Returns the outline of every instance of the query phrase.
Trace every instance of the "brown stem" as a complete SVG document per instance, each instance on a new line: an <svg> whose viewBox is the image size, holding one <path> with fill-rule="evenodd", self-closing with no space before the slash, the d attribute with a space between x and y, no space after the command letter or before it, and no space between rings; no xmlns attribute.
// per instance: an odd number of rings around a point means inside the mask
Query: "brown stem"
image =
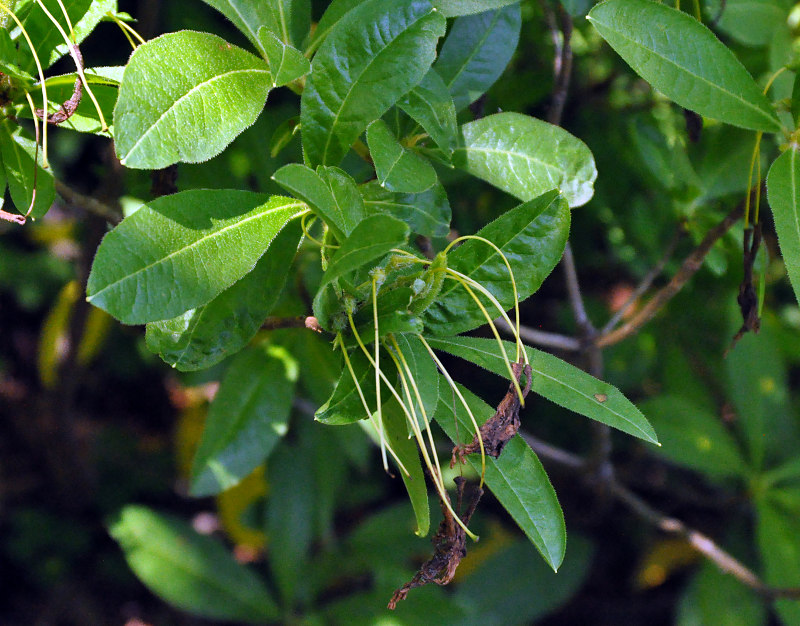
<svg viewBox="0 0 800 626"><path fill-rule="evenodd" d="M555 125L560 125L564 107L566 102L572 70L572 62L573 58L571 46L571 38L573 25L571 17L559 3L558 10L558 25L553 14L550 10L548 20L555 48L554 69L554 86L548 118L549 122Z"/></svg>
<svg viewBox="0 0 800 626"><path fill-rule="evenodd" d="M774 600L780 598L800 599L800 588L780 588L767 585L750 569L714 542L710 537L688 526L684 522L666 515L652 507L612 476L608 478L606 485L609 493L638 516L664 532L682 537L688 541L692 547L716 565L724 572L732 576L767 600ZM536 453L546 461L558 465L567 470L583 475L588 461L579 456L544 442L521 430L520 434ZM592 479L587 475L587 481Z"/></svg>
<svg viewBox="0 0 800 626"><path fill-rule="evenodd" d="M686 257L679 270L668 284L658 291L636 315L615 330L601 335L595 340L595 347L602 348L616 344L636 332L645 324L652 319L701 267L706 256L716 241L720 239L741 217L743 213L743 203L734 209L716 226L709 231L701 243Z"/></svg>
<svg viewBox="0 0 800 626"><path fill-rule="evenodd" d="M69 205L73 207L79 208L106 220L114 225L118 224L122 219L120 212L111 206L91 197L81 194L56 178L55 183L56 191L64 200Z"/></svg>
<svg viewBox="0 0 800 626"><path fill-rule="evenodd" d="M59 110L52 114L46 116L46 111L42 109L36 109L36 115L45 122L50 124L57 125L66 121L74 114L80 103L82 98L82 82L80 76L78 76L75 83L72 96L62 104ZM82 55L79 48L76 44L70 44L71 54L75 62L78 72L84 69L84 64Z"/></svg>

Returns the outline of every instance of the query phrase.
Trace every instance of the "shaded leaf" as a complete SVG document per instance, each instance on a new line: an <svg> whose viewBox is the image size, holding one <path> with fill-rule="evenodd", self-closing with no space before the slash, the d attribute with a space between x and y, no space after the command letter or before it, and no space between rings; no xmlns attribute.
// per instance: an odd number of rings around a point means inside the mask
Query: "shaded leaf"
<svg viewBox="0 0 800 626"><path fill-rule="evenodd" d="M189 31L181 31L160 36L138 47L131 57L126 68L114 114L116 152L123 164L132 168L158 169L177 162L198 163L217 155L238 135L255 121L262 110L273 81L266 62L214 35Z"/></svg>
<svg viewBox="0 0 800 626"><path fill-rule="evenodd" d="M119 225L104 238L96 254L87 286L87 300L127 324L138 324L172 318L190 309L206 304L252 270L256 263L285 224L305 210L305 205L291 199L276 196L268 199L262 195L249 192L229 190L191 190L159 198L143 206Z"/></svg>
<svg viewBox="0 0 800 626"><path fill-rule="evenodd" d="M207 618L253 622L261 622L279 619L278 607L259 578L240 563L216 540L196 533L190 525L176 518L159 514L142 506L126 506L109 526L109 533L119 544L130 567L144 584L167 602L181 609Z"/></svg>
<svg viewBox="0 0 800 626"><path fill-rule="evenodd" d="M800 160L797 146L792 145L780 156L776 159L770 168L767 180L767 192L784 263L797 299L800 301Z"/></svg>
<svg viewBox="0 0 800 626"><path fill-rule="evenodd" d="M392 133L386 123L382 119L377 119L368 126L366 135L371 157L375 167L379 184L390 191L401 193L421 193L433 186L437 179L437 175L430 163L418 155L404 148Z"/></svg>
<svg viewBox="0 0 800 626"><path fill-rule="evenodd" d="M435 363L430 356L426 348L414 334L399 334L395 338L411 372L411 376L415 382L427 417L431 420L436 411L439 399L439 389L440 377ZM412 394L416 413L419 417L421 429L427 428L427 424L422 422L423 415L417 398L412 389Z"/></svg>
<svg viewBox="0 0 800 626"><path fill-rule="evenodd" d="M308 73L311 69L310 62L300 51L290 45L285 43L275 34L263 26L258 32L261 46L265 53L268 63L273 82L273 87L285 85Z"/></svg>
<svg viewBox="0 0 800 626"><path fill-rule="evenodd" d="M748 477L749 469L731 432L725 428L720 417L706 411L681 396L664 395L645 401L641 406L642 411L646 414L658 433L662 447L655 452L678 464L712 476Z"/></svg>
<svg viewBox="0 0 800 626"><path fill-rule="evenodd" d="M206 305L190 310L175 318L147 324L146 342L148 348L159 355L164 361L182 371L190 371L208 368L240 350L252 339L278 299L288 276L302 233L299 222L295 221L288 224L275 238L268 250L259 260L253 270Z"/></svg>
<svg viewBox="0 0 800 626"><path fill-rule="evenodd" d="M344 16L346 14L355 7L364 2L364 0L333 0L328 6L317 24L305 47L306 54L310 56L333 30Z"/></svg>
<svg viewBox="0 0 800 626"><path fill-rule="evenodd" d="M517 434L506 446L498 460L491 457L486 458L486 485L531 541L551 568L558 570L564 557L566 546L566 535L563 513L551 484L538 458L526 443ZM473 428L468 415L460 403L456 403L454 416L450 389L442 389L439 406L435 418L437 422L452 440L458 445L457 431L463 434L472 432ZM462 386L461 391L479 425L494 414L494 409ZM479 472L480 458L467 457L468 462ZM454 424L457 417L458 427Z"/></svg>
<svg viewBox="0 0 800 626"><path fill-rule="evenodd" d="M655 431L641 412L614 386L602 381L549 353L526 347L533 374L532 390L558 405L652 443L658 443ZM508 371L495 340L469 337L430 338L427 339L432 347L463 358L504 378L508 377ZM504 345L506 354L513 360L517 345L506 341Z"/></svg>
<svg viewBox="0 0 800 626"><path fill-rule="evenodd" d="M447 17L454 17L485 12L491 9L502 7L508 5L517 4L520 0L433 0L433 5Z"/></svg>
<svg viewBox="0 0 800 626"><path fill-rule="evenodd" d="M41 168L34 160L36 145L34 141L28 138L21 127L15 125L7 118L0 122L0 154L11 198L18 212L25 215L31 208L31 217L36 218L44 216L50 208L55 198L54 181L52 171Z"/></svg>
<svg viewBox="0 0 800 626"><path fill-rule="evenodd" d="M487 3L482 3L485 7L481 13L455 19L434 67L451 93L457 112L462 110L486 92L500 76L508 64L517 46L521 25L520 3L513 3L495 10L488 10Z"/></svg>
<svg viewBox="0 0 800 626"><path fill-rule="evenodd" d="M476 234L496 244L505 255L515 276L519 299L523 300L536 291L561 258L569 234L570 213L565 201L557 192L553 191L513 209L487 225ZM504 262L494 249L482 242L471 239L448 254L448 266L472 278L491 292L506 310L514 305L511 279ZM447 280L437 299L425 312L424 321L427 328L436 335L449 335L461 333L486 323L485 318L468 293L454 280ZM490 315L498 315L493 306Z"/></svg>
<svg viewBox="0 0 800 626"><path fill-rule="evenodd" d="M796 539L800 534L800 490L794 489L771 490L756 503L757 521L757 539L761 557L765 571L765 582L776 587L800 587L800 545ZM776 609L785 624L794 624L800 622L800 604L796 600L782 599L775 602Z"/></svg>
<svg viewBox="0 0 800 626"><path fill-rule="evenodd" d="M782 128L774 110L760 88L734 55L709 29L687 14L668 6L649 0L606 0L592 9L587 17L606 41L643 78L666 96L680 105L703 115L748 129L776 132Z"/></svg>
<svg viewBox="0 0 800 626"><path fill-rule="evenodd" d="M371 181L359 187L363 197L366 209L387 213L407 223L412 231L421 235L431 237L444 237L450 232L451 210L445 189L438 181L433 187L420 194L395 194L381 187L377 181Z"/></svg>
<svg viewBox="0 0 800 626"><path fill-rule="evenodd" d="M298 368L296 361L281 347L262 344L243 350L232 362L211 405L202 438L192 468L191 494L196 497L213 495L234 486L247 476L268 457L274 447L287 431Z"/></svg>
<svg viewBox="0 0 800 626"><path fill-rule="evenodd" d="M351 374L345 363L342 363L341 374L330 397L315 413L315 420L328 425L345 425L360 421L369 417L366 411ZM368 407L372 409L376 404L375 383L374 372L365 356L359 349L355 349L349 356L351 365Z"/></svg>
<svg viewBox="0 0 800 626"><path fill-rule="evenodd" d="M434 59L437 40L444 34L445 19L432 8L428 0L398 0L388 3L383 0L369 0L346 14L320 47L312 63L312 71L301 98L301 129L305 156L312 167L321 164L337 165L367 125L382 114L424 77Z"/></svg>
<svg viewBox="0 0 800 626"><path fill-rule="evenodd" d="M720 18L716 24L716 28L744 44L750 46L765 46L771 42L779 28L785 28L788 15L788 8L787 3L777 0L725 0L724 7L719 7L721 0L717 0L710 3L707 10L709 15L716 15L722 8Z"/></svg>
<svg viewBox="0 0 800 626"><path fill-rule="evenodd" d="M328 268L322 278L319 289L320 291L335 279L372 262L376 262L393 249L402 245L406 242L408 235L408 225L388 215L378 214L367 217L360 222L330 260Z"/></svg>
<svg viewBox="0 0 800 626"><path fill-rule="evenodd" d="M272 9L271 2L263 0L202 0L207 4L215 8L231 21L259 50L263 50L259 35L259 29L264 26L274 33L278 33L279 29Z"/></svg>
<svg viewBox="0 0 800 626"><path fill-rule="evenodd" d="M435 70L431 68L419 84L406 94L397 102L397 106L418 123L445 154L449 156L456 144L458 131L455 106L447 86Z"/></svg>
<svg viewBox="0 0 800 626"><path fill-rule="evenodd" d="M571 207L581 206L590 200L594 192L593 184L597 174L592 153L584 143L563 129L534 118L516 113L499 113L462 125L462 144L456 148L453 157L454 165L525 202L553 189L559 189Z"/></svg>

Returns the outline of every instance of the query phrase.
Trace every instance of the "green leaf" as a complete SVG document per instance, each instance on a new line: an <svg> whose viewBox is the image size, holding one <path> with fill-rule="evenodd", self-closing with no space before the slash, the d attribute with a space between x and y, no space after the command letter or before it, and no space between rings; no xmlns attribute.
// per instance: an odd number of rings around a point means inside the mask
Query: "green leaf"
<svg viewBox="0 0 800 626"><path fill-rule="evenodd" d="M271 451L288 430L288 423L298 372L297 362L281 347L262 344L243 350L232 362L211 405L202 438L192 468L191 496L200 497L217 494L236 485L269 457Z"/></svg>
<svg viewBox="0 0 800 626"><path fill-rule="evenodd" d="M655 452L678 464L712 476L727 477L748 477L749 470L735 439L729 430L725 428L720 418L680 396L663 395L646 401L641 404L641 410L646 414L658 433L662 446Z"/></svg>
<svg viewBox="0 0 800 626"><path fill-rule="evenodd" d="M797 73L794 81L791 99L791 112L796 126L800 126L800 73Z"/></svg>
<svg viewBox="0 0 800 626"><path fill-rule="evenodd" d="M785 266L795 293L795 297L800 301L800 162L797 146L791 145L783 154L776 159L770 168L767 180L767 193Z"/></svg>
<svg viewBox="0 0 800 626"><path fill-rule="evenodd" d="M215 539L197 534L190 525L174 517L158 514L148 508L137 506L126 506L109 525L109 533L119 544L130 567L145 585L167 602L183 610L211 619L259 622L278 620L280 615L277 606L262 582L250 569L242 565Z"/></svg>
<svg viewBox="0 0 800 626"><path fill-rule="evenodd" d="M276 158L291 141L299 129L299 117L295 116L287 119L278 126L275 130L270 141L270 158Z"/></svg>
<svg viewBox="0 0 800 626"><path fill-rule="evenodd" d="M388 215L378 214L363 219L332 257L320 284L319 291L338 277L366 265L379 260L394 248L401 246L406 242L408 235L408 225Z"/></svg>
<svg viewBox="0 0 800 626"><path fill-rule="evenodd" d="M311 70L310 62L299 50L285 43L274 33L265 27L261 27L258 32L261 46L265 53L273 81L273 87L283 86L307 74Z"/></svg>
<svg viewBox="0 0 800 626"><path fill-rule="evenodd" d="M26 30L34 45L36 52L45 70L70 51L58 30L38 4L41 1L58 21L69 36L69 29L65 22L60 4L55 0L36 0L32 5L26 17L22 20ZM117 0L61 0L74 27L75 43L80 44L98 24L107 12L117 12ZM28 55L27 69L36 72L33 57ZM20 43L27 53L27 42Z"/></svg>
<svg viewBox="0 0 800 626"><path fill-rule="evenodd" d="M566 546L566 534L563 514L552 486L538 458L528 445L518 435L509 441L498 460L491 457L486 458L486 485L527 536L553 570L558 569L564 557ZM470 418L461 404L456 404L454 417L451 391L443 388L441 392L439 407L435 416L436 421L453 441L458 445L457 433L474 433ZM492 408L465 388L460 388L479 426L496 412ZM466 458L476 471L480 472L480 459L471 455ZM458 427L454 424L457 417Z"/></svg>
<svg viewBox="0 0 800 626"><path fill-rule="evenodd" d="M0 153L12 201L19 213L26 214L31 209L30 216L35 219L44 216L50 208L55 198L54 181L52 172L39 166L34 158L37 151L35 142L27 137L22 128L5 119L0 122Z"/></svg>
<svg viewBox="0 0 800 626"><path fill-rule="evenodd" d="M206 305L188 311L182 315L172 319L147 324L146 342L149 349L160 356L164 361L182 371L192 371L208 368L240 350L252 339L277 301L285 283L302 234L299 222L293 220L277 235L267 251L259 260L253 270Z"/></svg>
<svg viewBox="0 0 800 626"><path fill-rule="evenodd" d="M305 47L306 55L310 56L333 30L342 18L351 10L365 1L363 0L333 0L326 9L315 28Z"/></svg>
<svg viewBox="0 0 800 626"><path fill-rule="evenodd" d="M570 212L563 197L553 191L511 210L481 229L477 234L495 244L507 258L515 277L519 299L523 300L536 291L561 258L569 234ZM514 305L512 283L504 262L494 249L481 241L469 240L448 254L448 266L472 278L493 294L506 310ZM486 323L485 318L465 289L456 280L447 280L436 301L425 311L424 322L429 331L439 335L449 335L461 333ZM492 306L490 315L496 316L499 312Z"/></svg>
<svg viewBox="0 0 800 626"><path fill-rule="evenodd" d="M377 119L368 126L366 135L371 157L375 167L379 184L390 191L401 193L421 193L433 186L437 180L437 175L431 164L420 156L404 148L390 131L388 126L383 120Z"/></svg>
<svg viewBox="0 0 800 626"><path fill-rule="evenodd" d="M341 220L344 226L344 233L349 235L360 222L366 214L363 200L356 184L352 177L343 170L337 167L325 166L318 166L317 173L330 190L336 210L336 214L341 216Z"/></svg>
<svg viewBox="0 0 800 626"><path fill-rule="evenodd" d="M214 35L189 31L183 31L164 35L139 46L132 55L126 68L114 114L116 150L121 162L128 167L150 169L162 168L177 162L199 163L217 155L240 133L255 122L262 110L273 81L266 62Z"/></svg>
<svg viewBox="0 0 800 626"><path fill-rule="evenodd" d="M444 34L445 20L439 12L434 11L428 0L369 0L346 14L320 47L312 63L312 70L301 98L301 128L304 151L310 165L328 164L336 166L370 122L379 117L402 96L422 80L434 59L437 40Z"/></svg>
<svg viewBox="0 0 800 626"><path fill-rule="evenodd" d="M412 231L421 235L429 237L445 237L450 231L451 210L445 189L438 181L432 188L420 194L395 194L381 187L377 181L371 181L360 187L367 211L378 211L389 214L407 223Z"/></svg>
<svg viewBox="0 0 800 626"><path fill-rule="evenodd" d="M114 107L117 100L119 82L112 78L118 71L125 68L107 67L87 68L84 72L85 76L100 107L107 125L112 120ZM60 128L68 128L77 132L94 133L102 133L102 124L94 104L88 96L84 94L79 105L75 111L66 121L59 124ZM72 96L77 75L73 73L49 78L46 81L48 98L51 102L62 103L68 100ZM108 129L108 133L113 133L113 126ZM30 111L24 113L26 118L30 116ZM50 112L55 109L51 106Z"/></svg>
<svg viewBox="0 0 800 626"><path fill-rule="evenodd" d="M369 417L365 410L349 369L342 363L341 375L329 399L315 412L315 420L330 425L344 425L354 423ZM349 356L354 373L368 406L372 409L376 404L374 371L360 349L356 349Z"/></svg>
<svg viewBox="0 0 800 626"><path fill-rule="evenodd" d="M458 132L455 105L448 89L443 80L435 70L431 68L419 84L397 101L397 106L417 122L426 132L442 151L447 156L451 155L456 144Z"/></svg>
<svg viewBox="0 0 800 626"><path fill-rule="evenodd" d="M658 443L655 431L641 412L614 386L602 381L549 353L526 347L533 375L532 388L534 392L567 409L652 443ZM463 358L504 378L508 378L508 371L495 340L469 337L457 337L439 338L429 337L428 341L432 347ZM506 354L513 360L516 350L515 344L505 341L504 346Z"/></svg>
<svg viewBox="0 0 800 626"><path fill-rule="evenodd" d="M756 503L757 519L757 538L765 573L766 583L778 587L795 587L800 585L800 545L796 539L800 534L800 492L796 489L771 490ZM800 602L784 599L775 601L775 606L785 625L800 623Z"/></svg>
<svg viewBox="0 0 800 626"><path fill-rule="evenodd" d="M498 9L455 19L434 67L451 93L457 111L462 110L486 92L500 76L509 62L517 46L521 25L521 15L519 2Z"/></svg>
<svg viewBox="0 0 800 626"><path fill-rule="evenodd" d="M454 17L485 12L489 10L509 5L518 4L519 0L433 0L434 6L446 17Z"/></svg>
<svg viewBox="0 0 800 626"><path fill-rule="evenodd" d="M781 125L774 110L760 88L730 50L721 43L711 31L692 17L671 7L648 0L606 0L592 9L588 17L600 34L611 46L636 72L656 89L681 106L736 126L770 132L780 132Z"/></svg>
<svg viewBox="0 0 800 626"><path fill-rule="evenodd" d="M272 9L271 2L262 0L203 0L207 4L215 8L229 19L259 50L263 50L259 35L259 30L262 26L266 26L273 32L278 33L279 29Z"/></svg>
<svg viewBox="0 0 800 626"><path fill-rule="evenodd" d="M408 471L409 475L398 469L407 491L415 514L417 524L416 535L421 536L426 536L430 528L430 509L426 482L420 459L419 450L415 439L409 438L407 419L402 409L394 399L382 408L383 422L387 438L393 450ZM438 395L434 402L434 408L438 402ZM430 413L431 418L435 409Z"/></svg>
<svg viewBox="0 0 800 626"><path fill-rule="evenodd" d="M271 242L287 222L303 212L306 206L290 198L274 197L267 200L264 195L232 190L191 190L159 198L143 206L106 235L97 252L87 286L88 301L127 324L138 324L172 318L190 309L206 304L252 270Z"/></svg>
<svg viewBox="0 0 800 626"><path fill-rule="evenodd" d="M276 171L272 177L277 184L308 204L314 212L326 222L339 240L343 240L349 234L364 215L358 213L358 208L346 205L342 206L336 202L331 188L318 172L298 163L290 163Z"/></svg>
<svg viewBox="0 0 800 626"><path fill-rule="evenodd" d="M453 157L454 165L525 202L553 189L559 189L571 207L578 207L589 201L593 194L593 183L597 176L594 159L590 150L584 143L563 129L534 118L516 113L499 113L462 125L462 145L456 148Z"/></svg>
<svg viewBox="0 0 800 626"><path fill-rule="evenodd" d="M714 16L720 13L720 18L716 24L716 28L740 42L749 46L764 46L769 44L775 36L776 31L780 28L786 28L789 5L781 0L726 0L721 7L721 0L715 0L707 5L707 14Z"/></svg>
<svg viewBox="0 0 800 626"><path fill-rule="evenodd" d="M431 358L427 350L417 336L410 334L399 334L395 338L410 370L411 375L417 386L425 413L430 421L436 411L439 399L439 391L440 377L435 363ZM426 428L427 424L422 422L423 413L412 387L411 391L416 413L421 421L421 428ZM408 434L413 431L408 430Z"/></svg>
<svg viewBox="0 0 800 626"><path fill-rule="evenodd" d="M272 10L278 28L273 32L285 43L299 48L309 33L311 22L311 0L268 0Z"/></svg>

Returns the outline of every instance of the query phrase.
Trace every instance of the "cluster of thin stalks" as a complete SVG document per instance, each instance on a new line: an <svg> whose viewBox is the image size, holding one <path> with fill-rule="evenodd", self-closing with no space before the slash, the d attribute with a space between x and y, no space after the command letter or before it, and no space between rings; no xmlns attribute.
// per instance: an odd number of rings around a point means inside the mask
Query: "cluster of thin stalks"
<svg viewBox="0 0 800 626"><path fill-rule="evenodd" d="M350 330L359 350L364 354L375 374L375 407L370 406L356 375L341 330L336 336L333 347L341 349L345 366L350 374L366 414L379 440L384 470L389 474L388 457L392 457L403 474L408 477L409 473L387 439L382 410L384 388L397 401L404 414L442 505L471 539L478 540L454 510L447 492L430 425L432 415L428 414L418 385L411 368L395 336L389 333L382 337L379 326L378 297L385 275L381 269L371 271L371 304L373 316L374 336L365 340L359 332L354 321L355 306L347 307L347 314ZM512 323L503 307L489 290L469 276L441 264L428 268L432 272L443 272L445 278L456 282L463 288L483 314L499 346L513 385L523 406L525 397L492 317L478 294L486 298L510 327L515 329L516 347L515 361L529 366L528 356L519 336L519 313L517 289L512 269L505 255L495 244L479 236L463 236L453 241L444 251L445 256L455 244L473 238L491 247L503 259L512 282L516 321ZM484 484L486 468L486 454L480 428L473 412L456 383L424 337L417 333L417 338L422 344L451 389L468 416L480 449L481 462L480 489ZM431 266L432 261L421 258L403 250L396 249L391 252L420 265ZM387 355L397 374L399 386L386 375L384 365ZM321 241L309 235L310 239L321 246L324 264L326 248L336 248L326 243L326 237ZM308 233L307 224L303 220L303 230Z"/></svg>
<svg viewBox="0 0 800 626"><path fill-rule="evenodd" d="M31 52L36 66L42 100L42 108L37 108L30 93L26 92L25 95L33 121L36 143L36 152L34 156L34 182L30 202L26 212L22 215L15 215L0 211L0 218L23 225L34 207L36 200L36 182L37 164L45 169L49 169L48 148L48 124L56 125L64 122L74 113L80 103L83 90L87 93L97 113L101 126L101 132L107 132L108 126L101 108L84 72L83 58L78 47L72 22L62 0L56 0L65 21L66 29L40 0L33 1L41 9L56 28L67 47L76 67L77 79L73 95L67 102L56 106L58 110L52 114L48 112L52 105L48 99L46 82L43 67L32 41L21 20L6 3L0 2L0 10L13 21L19 30ZM142 44L145 40L131 27L109 11L108 16L118 25L135 50L136 46L130 35L132 35ZM39 147L41 143L42 154L41 163L39 161ZM43 122L40 134L39 121Z"/></svg>

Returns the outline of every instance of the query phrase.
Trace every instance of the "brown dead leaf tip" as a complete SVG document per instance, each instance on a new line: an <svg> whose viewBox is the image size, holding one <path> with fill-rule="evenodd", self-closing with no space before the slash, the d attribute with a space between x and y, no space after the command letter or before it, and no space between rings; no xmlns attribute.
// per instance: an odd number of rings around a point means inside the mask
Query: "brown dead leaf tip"
<svg viewBox="0 0 800 626"><path fill-rule="evenodd" d="M443 513L443 519L436 533L432 538L434 553L432 557L422 565L413 578L394 593L388 604L389 609L394 610L398 602L406 598L411 589L433 583L442 586L451 582L462 559L466 554L466 534L464 530L455 520L440 496L440 503ZM483 493L483 489L477 488L472 492L467 510L462 515L461 511L466 480L461 476L454 479L457 486L458 494L458 501L457 511L464 524L468 524L477 507L479 501Z"/></svg>
<svg viewBox="0 0 800 626"><path fill-rule="evenodd" d="M498 458L506 444L516 435L520 426L519 411L522 406L513 381L497 408L496 413L481 426L480 431L484 449L487 455ZM463 465L465 455L482 451L476 434L471 443L454 447L451 460L451 468L455 466L458 459ZM527 397L532 385L532 373L530 365L517 362L510 364L517 380L523 372L527 380L522 391L523 398Z"/></svg>

